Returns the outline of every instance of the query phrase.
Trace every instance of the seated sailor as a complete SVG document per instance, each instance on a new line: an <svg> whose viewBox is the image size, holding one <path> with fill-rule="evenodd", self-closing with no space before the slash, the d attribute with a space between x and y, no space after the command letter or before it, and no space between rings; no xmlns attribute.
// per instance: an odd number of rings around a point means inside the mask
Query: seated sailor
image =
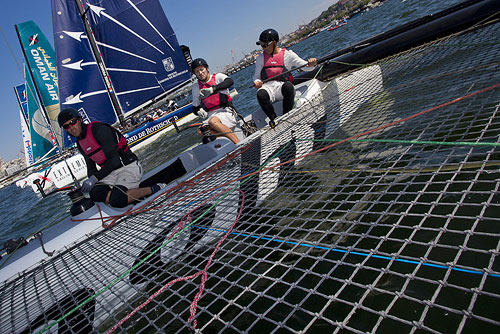
<svg viewBox="0 0 500 334"><path fill-rule="evenodd" d="M205 119L200 127L199 134L203 135L204 129L209 130L212 135L226 137L236 144L240 141L233 131L238 124L232 104L232 100L230 96L229 89L234 82L231 78L222 73L216 73L210 74L208 64L203 58L197 58L192 62L191 67L192 71L198 80L192 85L193 106L195 114Z"/></svg>
<svg viewBox="0 0 500 334"><path fill-rule="evenodd" d="M316 58L311 58L306 61L301 58L293 51L277 47L279 36L277 31L273 29L266 29L260 34L259 41L255 42L262 47L263 52L257 56L255 65L254 80L254 86L258 89L257 94L258 103L270 120L269 125L273 128L275 125L274 120L277 116L272 103L283 99L283 114L289 112L294 106L295 89L292 82L293 78L290 73L283 75L280 74L288 71L295 67L302 67L306 66L308 71L313 70L317 63Z"/></svg>
<svg viewBox="0 0 500 334"><path fill-rule="evenodd" d="M142 167L137 157L128 146L126 140L120 132L107 124L95 121L88 124L84 123L78 111L72 108L68 108L61 111L58 117L58 124L70 135L77 138L77 146L79 151L83 156L86 162L88 179L84 181L81 189L84 193L89 192L91 199L95 202L104 202L114 207L120 208L124 207L138 199L145 197L161 189L159 183L148 187L139 188L139 183L143 173ZM99 171L97 165L101 166Z"/></svg>

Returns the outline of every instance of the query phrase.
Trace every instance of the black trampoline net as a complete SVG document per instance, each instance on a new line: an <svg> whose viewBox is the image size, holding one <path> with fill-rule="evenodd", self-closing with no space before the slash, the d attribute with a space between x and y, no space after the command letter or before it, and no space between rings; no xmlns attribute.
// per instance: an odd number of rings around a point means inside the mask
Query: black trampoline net
<svg viewBox="0 0 500 334"><path fill-rule="evenodd" d="M112 228L104 229L4 284L0 291L0 332L90 332L171 333L195 331L202 333L252 333L479 332L500 331L500 267L499 254L500 218L500 121L499 114L500 90L500 24L493 23L451 36L345 74L327 83L312 83L322 88L315 97L278 121L276 128L255 133L250 142L159 198L154 204L117 221Z"/></svg>

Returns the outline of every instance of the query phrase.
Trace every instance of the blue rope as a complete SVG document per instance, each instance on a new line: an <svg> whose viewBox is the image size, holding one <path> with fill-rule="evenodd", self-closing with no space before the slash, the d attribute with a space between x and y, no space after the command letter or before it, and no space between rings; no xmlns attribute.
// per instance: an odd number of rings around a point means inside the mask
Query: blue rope
<svg viewBox="0 0 500 334"><path fill-rule="evenodd" d="M350 251L341 249L322 246L315 245L299 242L255 235L252 235L244 233L232 232L232 235L247 237L268 241L300 246L324 250L341 253L357 255L374 258L386 260L393 260L397 262L407 263L412 264L418 265L420 264L424 266L442 269L450 269L456 271L472 274L482 275L485 273L481 271L465 269L454 267L430 263L420 262L419 261L397 258L354 251ZM215 229L194 225L191 227L224 233L226 233L226 230ZM488 276L500 278L500 274L491 274L487 273Z"/></svg>

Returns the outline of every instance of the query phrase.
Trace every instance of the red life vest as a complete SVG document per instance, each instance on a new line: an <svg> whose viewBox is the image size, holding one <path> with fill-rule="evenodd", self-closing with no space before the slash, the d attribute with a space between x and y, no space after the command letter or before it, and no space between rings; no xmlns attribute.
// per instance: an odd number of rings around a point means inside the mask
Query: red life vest
<svg viewBox="0 0 500 334"><path fill-rule="evenodd" d="M202 100L201 103L206 111L209 111L229 106L231 101L232 101L231 97L225 94L221 93L215 93L207 97ZM198 85L200 90L204 88L209 88L216 85L215 78L215 72L208 82L204 83L198 80Z"/></svg>
<svg viewBox="0 0 500 334"><path fill-rule="evenodd" d="M97 122L94 121L87 125L87 131L86 135L84 139L78 139L78 142L81 148L86 155L97 164L102 167L106 161L107 158L100 145L97 141L93 135L92 130L92 125ZM123 157L123 153L129 150L126 139L118 131L111 127L113 131L117 137L117 149L121 157Z"/></svg>
<svg viewBox="0 0 500 334"><path fill-rule="evenodd" d="M282 73L288 71L284 64L284 60L285 48L282 48L279 53L270 55L263 51L264 61L264 65L261 72L261 78L265 80L266 79L277 76L274 80L283 81L288 81L293 82L293 78L291 74L282 76L279 76Z"/></svg>

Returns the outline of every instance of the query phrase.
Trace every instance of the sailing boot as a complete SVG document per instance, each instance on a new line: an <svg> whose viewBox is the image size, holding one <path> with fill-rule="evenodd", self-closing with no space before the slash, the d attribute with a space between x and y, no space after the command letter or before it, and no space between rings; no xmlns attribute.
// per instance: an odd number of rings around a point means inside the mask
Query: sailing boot
<svg viewBox="0 0 500 334"><path fill-rule="evenodd" d="M202 143L205 144L215 140L216 138L216 136L211 134L209 125L203 125L201 126L202 138Z"/></svg>
<svg viewBox="0 0 500 334"><path fill-rule="evenodd" d="M274 129L276 125L274 121L275 120L277 116L275 112L274 113L274 108L271 102L270 97L268 93L265 89L259 89L257 93L257 99L259 104L264 112L270 120L268 124L273 129Z"/></svg>

